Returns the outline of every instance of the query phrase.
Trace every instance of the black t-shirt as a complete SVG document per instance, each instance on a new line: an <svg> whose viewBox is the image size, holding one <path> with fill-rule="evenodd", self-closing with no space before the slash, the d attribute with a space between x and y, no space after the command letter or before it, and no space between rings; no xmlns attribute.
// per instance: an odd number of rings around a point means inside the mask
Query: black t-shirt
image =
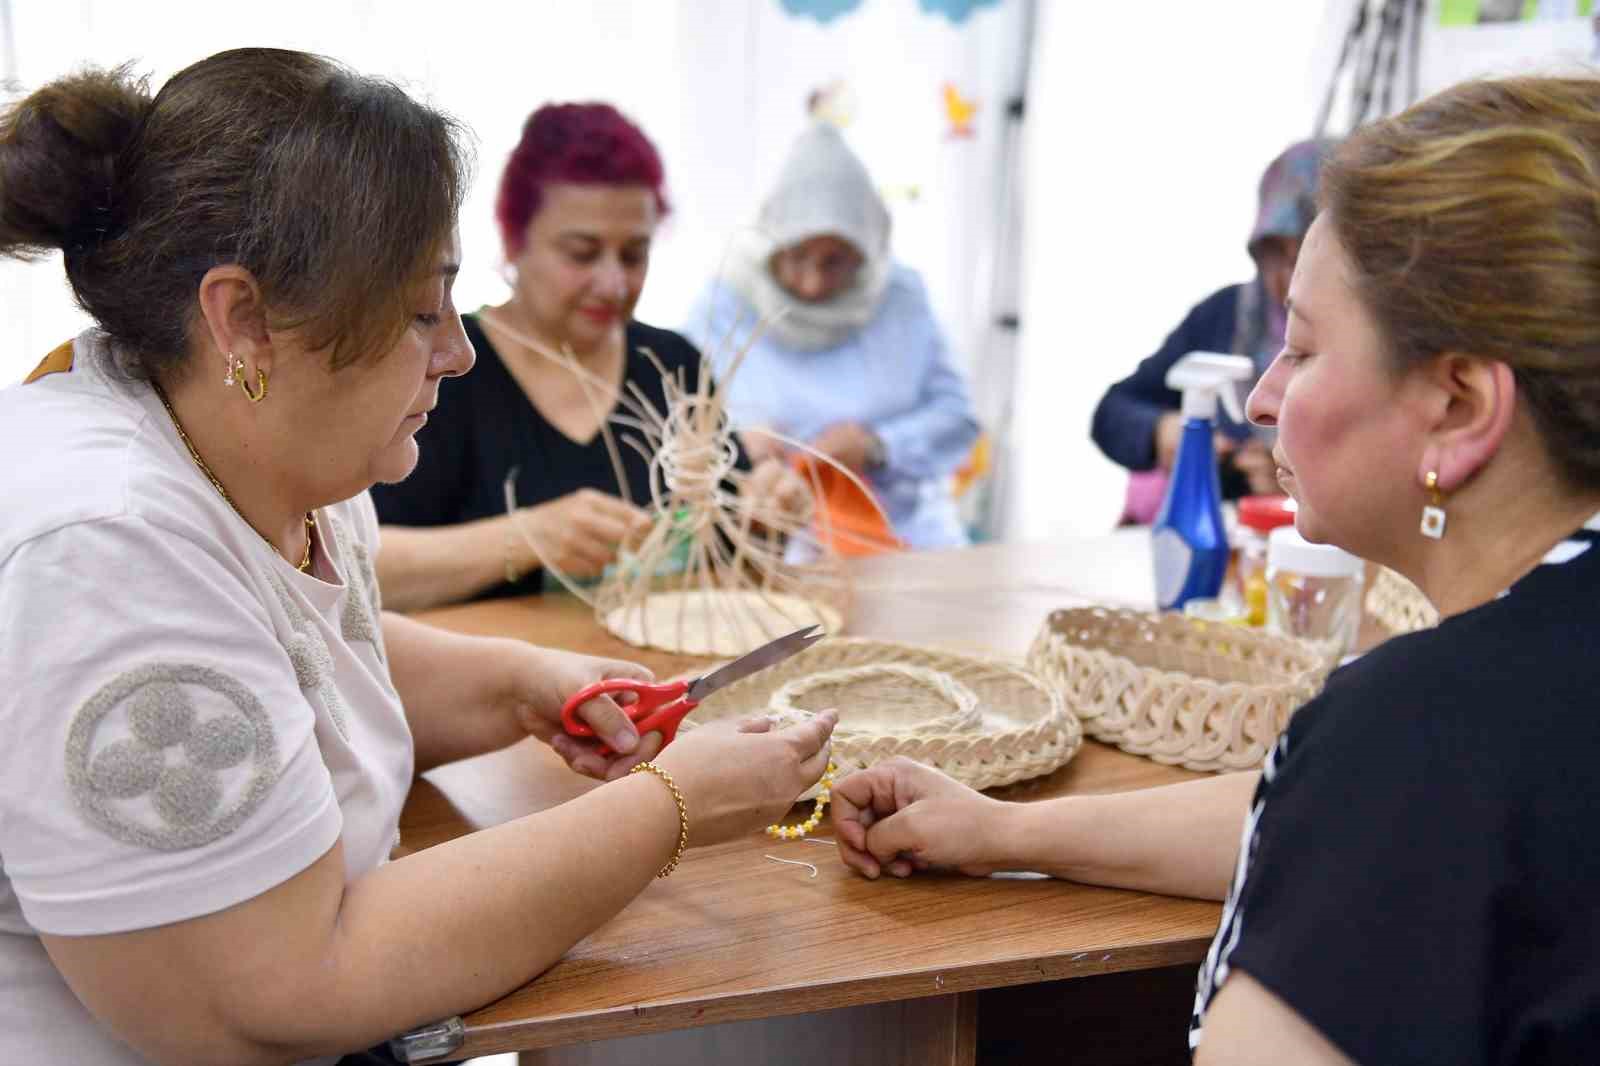
<svg viewBox="0 0 1600 1066"><path fill-rule="evenodd" d="M1364 1063L1518 1064L1600 1062L1600 558L1596 535L1584 529L1560 546L1502 597L1429 630L1393 639L1332 675L1323 694L1298 711L1268 759L1246 825L1240 863L1216 937L1200 973L1190 1044L1197 1045L1210 996L1234 969L1247 973L1294 1009L1352 1059Z"/></svg>
<svg viewBox="0 0 1600 1066"><path fill-rule="evenodd" d="M478 358L469 374L442 382L437 406L417 437L420 455L416 470L400 484L374 486L371 492L381 523L417 527L450 525L506 514L503 482L513 467L517 468L516 497L521 507L547 502L583 488L594 488L648 507L651 498L648 460L623 439L644 436L628 425L626 405L615 408L609 423L627 479L627 492L620 491L612 459L601 434L582 444L548 423L510 373L473 314L462 320ZM699 351L679 334L630 321L626 327L623 393L639 390L658 414L665 412L666 398L661 372L646 354L646 350L689 391L697 389L702 365ZM479 599L540 592L543 573L535 568L514 585L500 584L482 592ZM741 450L739 467L750 466Z"/></svg>

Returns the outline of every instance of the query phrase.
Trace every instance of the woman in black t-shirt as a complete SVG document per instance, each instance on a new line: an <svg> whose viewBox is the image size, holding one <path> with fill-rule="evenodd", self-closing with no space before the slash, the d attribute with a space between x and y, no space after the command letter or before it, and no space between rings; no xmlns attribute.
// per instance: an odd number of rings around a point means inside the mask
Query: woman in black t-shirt
<svg viewBox="0 0 1600 1066"><path fill-rule="evenodd" d="M610 422L613 437L623 436L635 389L660 413L666 409L661 369L696 388L701 370L700 352L680 335L636 322L631 318L646 279L653 235L667 208L661 159L642 131L608 104L563 104L542 106L529 118L501 178L496 211L508 260L515 275L512 297L503 304L462 318L479 358L473 372L440 391L439 404L418 434L418 467L403 483L374 486L372 494L384 530L377 570L386 606L406 610L477 597L538 593L544 576L530 540L564 573L579 579L598 576L628 541L648 528L649 475L647 458L619 440L614 457L600 428ZM805 486L775 462L753 472L745 491L797 504ZM520 530L506 514L503 483L515 468ZM569 352L584 378L548 355ZM618 459L627 483L618 484Z"/></svg>
<svg viewBox="0 0 1600 1066"><path fill-rule="evenodd" d="M1600 755L1600 549L1600 150L1600 79L1531 78L1465 83L1357 131L1324 166L1321 214L1307 235L1290 289L1286 345L1251 394L1249 417L1279 431L1273 455L1302 533L1394 568L1426 592L1444 619L1437 628L1392 640L1332 676L1323 694L1297 712L1258 774L1226 775L1164 789L1027 804L999 803L910 762L885 763L841 781L833 792L842 858L869 878L937 866L973 873L1025 868L1107 885L1226 899L1221 926L1202 967L1189 1040L1197 1063L1585 1063L1600 1060Z"/></svg>

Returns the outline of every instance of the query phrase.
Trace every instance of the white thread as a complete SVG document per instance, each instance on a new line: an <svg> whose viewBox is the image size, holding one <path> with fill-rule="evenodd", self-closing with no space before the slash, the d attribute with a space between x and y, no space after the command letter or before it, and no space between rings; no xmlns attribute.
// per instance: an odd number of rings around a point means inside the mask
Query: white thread
<svg viewBox="0 0 1600 1066"><path fill-rule="evenodd" d="M818 875L818 870L816 866L810 863L796 860L789 860L768 854L763 857L773 862L804 867L810 871L809 878L814 880Z"/></svg>

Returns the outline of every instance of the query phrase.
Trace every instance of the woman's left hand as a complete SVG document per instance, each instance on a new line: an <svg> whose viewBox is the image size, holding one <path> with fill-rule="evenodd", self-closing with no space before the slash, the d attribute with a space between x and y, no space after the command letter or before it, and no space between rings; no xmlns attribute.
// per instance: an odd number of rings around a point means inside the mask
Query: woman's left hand
<svg viewBox="0 0 1600 1066"><path fill-rule="evenodd" d="M851 422L842 422L831 425L810 442L813 448L851 470L861 472L867 470L873 457L881 448L881 441L871 429L859 423Z"/></svg>
<svg viewBox="0 0 1600 1066"><path fill-rule="evenodd" d="M614 779L626 773L633 765L651 758L661 749L661 737L654 732L641 739L619 703L607 694L588 701L579 709L579 716L596 731L598 739L573 737L565 733L560 716L566 700L587 685L612 677L653 681L654 673L638 664L522 644L528 654L518 656L510 675L505 702L521 734L533 735L546 742L575 771L600 780ZM609 755L600 753L600 738L613 750Z"/></svg>
<svg viewBox="0 0 1600 1066"><path fill-rule="evenodd" d="M770 525L773 520L782 519L797 524L803 524L809 520L813 506L813 499L808 484L785 461L775 458L762 461L753 468L741 489L740 499L749 509L758 523Z"/></svg>
<svg viewBox="0 0 1600 1066"><path fill-rule="evenodd" d="M954 869L972 876L984 876L1011 863L1015 857L1000 853L1001 826L1015 808L976 791L933 768L899 755L840 779L832 789L835 838L843 863L872 880L884 872L900 878L930 868Z"/></svg>

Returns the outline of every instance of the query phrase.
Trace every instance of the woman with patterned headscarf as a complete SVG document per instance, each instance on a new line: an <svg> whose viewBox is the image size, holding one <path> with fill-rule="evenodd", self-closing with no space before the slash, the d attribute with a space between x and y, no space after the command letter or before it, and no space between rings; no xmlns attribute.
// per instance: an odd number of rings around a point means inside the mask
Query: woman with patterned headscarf
<svg viewBox="0 0 1600 1066"><path fill-rule="evenodd" d="M1314 218L1318 168L1331 143L1313 140L1293 144L1272 162L1261 179L1257 215L1247 246L1258 272L1251 282L1225 286L1194 307L1156 353L1142 361L1133 374L1111 386L1093 414L1092 437L1107 457L1134 472L1155 471L1156 476L1135 479L1130 486L1126 518L1148 523L1160 503L1166 472L1172 468L1181 431L1180 394L1165 385L1166 373L1175 361L1191 351L1229 352L1252 357L1259 377L1283 345L1286 314L1284 302L1301 243ZM1260 431L1219 414L1219 442L1224 496L1233 498L1253 492L1277 493L1266 443L1257 437Z"/></svg>

